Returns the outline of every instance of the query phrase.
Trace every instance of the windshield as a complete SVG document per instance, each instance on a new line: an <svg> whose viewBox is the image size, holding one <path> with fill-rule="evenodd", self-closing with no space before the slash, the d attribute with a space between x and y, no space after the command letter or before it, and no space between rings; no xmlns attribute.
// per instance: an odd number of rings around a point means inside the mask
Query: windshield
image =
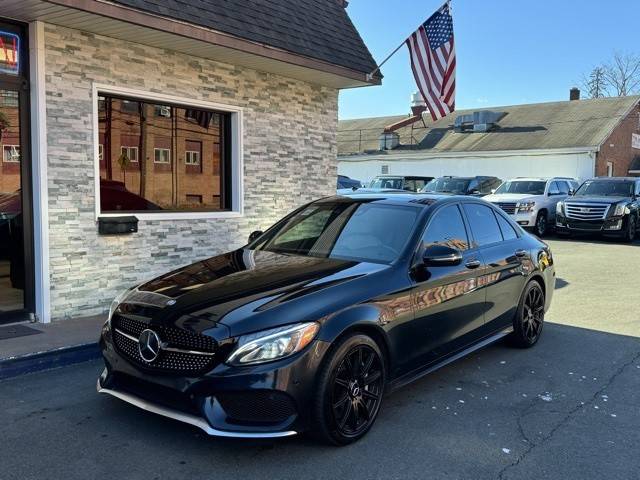
<svg viewBox="0 0 640 480"><path fill-rule="evenodd" d="M633 182L625 181L587 181L576 191L575 196L613 196L628 197L633 195Z"/></svg>
<svg viewBox="0 0 640 480"><path fill-rule="evenodd" d="M467 192L471 180L468 179L444 178L436 179L431 181L423 188L422 192L454 193L458 194Z"/></svg>
<svg viewBox="0 0 640 480"><path fill-rule="evenodd" d="M495 192L495 194L518 194L539 195L543 195L545 191L546 181L529 181L519 180L517 181L509 181L502 183Z"/></svg>
<svg viewBox="0 0 640 480"><path fill-rule="evenodd" d="M412 232L420 211L419 207L378 204L367 202L337 202L333 203L312 204L303 209L269 232L250 248L278 253L316 257L390 264L400 255Z"/></svg>
<svg viewBox="0 0 640 480"><path fill-rule="evenodd" d="M394 178L382 177L383 178L378 177L373 180L370 185L370 188L383 189L396 189L400 190L403 189L403 178L399 177Z"/></svg>

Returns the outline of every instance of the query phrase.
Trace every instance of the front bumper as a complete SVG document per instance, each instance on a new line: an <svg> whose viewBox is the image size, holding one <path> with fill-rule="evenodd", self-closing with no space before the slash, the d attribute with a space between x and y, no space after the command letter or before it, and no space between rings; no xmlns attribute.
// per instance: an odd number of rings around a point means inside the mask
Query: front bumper
<svg viewBox="0 0 640 480"><path fill-rule="evenodd" d="M104 328L101 340L101 346L106 368L98 379L97 388L99 392L113 396L142 409L198 427L209 435L246 438L272 438L290 436L308 429L310 419L307 406L311 404L314 395L316 374L330 344L317 340L300 353L289 358L261 365L240 367L232 367L220 362L210 371L198 376L175 375L170 373L147 371L134 363L114 347L111 330Z"/></svg>
<svg viewBox="0 0 640 480"><path fill-rule="evenodd" d="M597 220L579 220L566 217L557 213L555 226L558 233L571 233L598 234L607 236L620 237L625 235L628 220L628 216L623 217L621 216Z"/></svg>

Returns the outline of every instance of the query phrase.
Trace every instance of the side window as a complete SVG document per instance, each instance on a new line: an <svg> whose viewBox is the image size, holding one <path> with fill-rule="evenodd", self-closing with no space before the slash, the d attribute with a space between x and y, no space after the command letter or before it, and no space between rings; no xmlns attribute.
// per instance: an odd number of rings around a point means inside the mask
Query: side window
<svg viewBox="0 0 640 480"><path fill-rule="evenodd" d="M566 181L559 181L555 183L557 183L560 193L564 195L568 195L570 186L569 185Z"/></svg>
<svg viewBox="0 0 640 480"><path fill-rule="evenodd" d="M415 180L411 179L406 179L404 183L403 189L409 191L415 191L415 187L416 183Z"/></svg>
<svg viewBox="0 0 640 480"><path fill-rule="evenodd" d="M504 240L511 240L517 238L518 236L515 230L508 220L504 218L501 214L494 212L498 222Z"/></svg>
<svg viewBox="0 0 640 480"><path fill-rule="evenodd" d="M476 245L480 247L486 245L502 241L503 239L502 234L492 209L486 206L474 203L465 203L464 209L467 216Z"/></svg>
<svg viewBox="0 0 640 480"><path fill-rule="evenodd" d="M426 248L431 245L438 244L444 245L461 250L466 250L470 247L464 223L458 206L454 205L450 205L439 210L431 220L423 237L423 244Z"/></svg>
<svg viewBox="0 0 640 480"><path fill-rule="evenodd" d="M470 193L474 191L480 191L480 186L478 180L472 180L469 184L468 189L467 187L467 192Z"/></svg>
<svg viewBox="0 0 640 480"><path fill-rule="evenodd" d="M549 195L558 195L560 194L560 190L558 186L558 182L554 182L556 181L552 182L551 183L548 191Z"/></svg>
<svg viewBox="0 0 640 480"><path fill-rule="evenodd" d="M415 185L416 191L420 191L426 184L425 180L421 179L417 179L416 181L415 179Z"/></svg>
<svg viewBox="0 0 640 480"><path fill-rule="evenodd" d="M640 196L640 182L636 182L636 187L635 191L636 195Z"/></svg>

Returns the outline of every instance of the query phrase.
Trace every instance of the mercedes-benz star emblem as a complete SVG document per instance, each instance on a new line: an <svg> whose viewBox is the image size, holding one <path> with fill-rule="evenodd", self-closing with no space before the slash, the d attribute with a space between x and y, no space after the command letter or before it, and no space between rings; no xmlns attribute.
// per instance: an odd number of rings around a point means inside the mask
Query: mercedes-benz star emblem
<svg viewBox="0 0 640 480"><path fill-rule="evenodd" d="M138 343L139 354L145 362L150 363L157 359L161 348L161 342L159 336L153 331L149 329L144 329L140 335Z"/></svg>

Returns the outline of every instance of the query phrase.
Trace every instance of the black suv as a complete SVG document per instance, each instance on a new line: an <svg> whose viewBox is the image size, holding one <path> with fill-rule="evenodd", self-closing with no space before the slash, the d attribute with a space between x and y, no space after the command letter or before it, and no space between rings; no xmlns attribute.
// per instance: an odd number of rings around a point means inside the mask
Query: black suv
<svg viewBox="0 0 640 480"><path fill-rule="evenodd" d="M490 194L494 190L501 185L502 181L498 177L486 176L464 177L444 176L429 182L421 191L425 193L448 193L462 195L482 196Z"/></svg>
<svg viewBox="0 0 640 480"><path fill-rule="evenodd" d="M559 235L569 236L573 233L599 233L603 235L621 238L629 242L633 241L640 225L640 178L626 177L613 177L609 178L597 178L585 181L573 195L558 203L556 209L556 230Z"/></svg>

